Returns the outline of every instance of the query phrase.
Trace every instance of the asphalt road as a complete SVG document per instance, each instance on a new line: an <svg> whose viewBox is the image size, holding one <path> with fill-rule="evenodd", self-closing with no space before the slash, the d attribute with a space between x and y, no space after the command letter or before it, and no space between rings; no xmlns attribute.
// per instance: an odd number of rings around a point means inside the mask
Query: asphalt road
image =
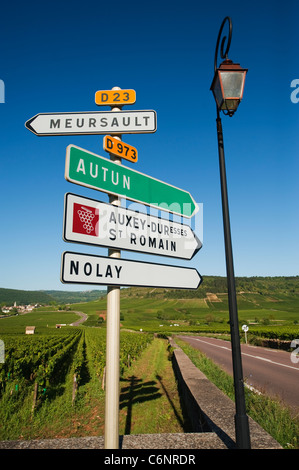
<svg viewBox="0 0 299 470"><path fill-rule="evenodd" d="M278 398L287 405L292 407L296 413L299 413L299 395L298 391L299 379L299 362L293 363L291 359L291 353L279 350L270 349L242 344L241 347L243 374L244 380L247 385L252 387L256 390L273 397ZM228 373L233 376L231 346L230 342L212 338L202 337L180 336L193 347L200 350Z"/></svg>

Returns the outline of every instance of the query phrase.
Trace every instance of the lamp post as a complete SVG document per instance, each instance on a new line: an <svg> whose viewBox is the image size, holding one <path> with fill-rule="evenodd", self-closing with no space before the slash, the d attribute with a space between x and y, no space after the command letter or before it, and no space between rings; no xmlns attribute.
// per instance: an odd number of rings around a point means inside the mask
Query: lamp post
<svg viewBox="0 0 299 470"><path fill-rule="evenodd" d="M238 448L246 449L250 449L250 436L248 419L246 412L244 388L240 341L234 271L229 213L227 187L225 163L222 126L220 115L221 110L227 115L232 116L235 112L242 98L246 73L247 69L242 69L239 64L234 64L228 57L232 34L232 23L230 18L226 17L222 23L219 32L216 45L214 67L214 76L211 88L216 102L217 114L217 130L221 188L224 235L225 245L229 312L232 356L235 396L235 405L236 409L235 420L236 444ZM217 69L217 61L219 45L223 29L226 22L228 22L229 28L229 34L226 45L225 52L223 48L227 37L223 37L221 44L221 58L225 59Z"/></svg>

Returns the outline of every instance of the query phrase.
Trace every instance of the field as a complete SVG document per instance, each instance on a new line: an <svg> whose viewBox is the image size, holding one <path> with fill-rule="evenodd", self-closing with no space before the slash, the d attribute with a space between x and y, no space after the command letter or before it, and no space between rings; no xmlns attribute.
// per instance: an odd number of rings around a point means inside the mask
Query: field
<svg viewBox="0 0 299 470"><path fill-rule="evenodd" d="M0 338L3 333L18 334L24 334L26 326L36 326L36 332L39 333L51 330L58 324L70 324L78 319L78 315L71 311L59 311L53 308L47 307L40 307L28 313L6 318L1 318L0 322Z"/></svg>
<svg viewBox="0 0 299 470"><path fill-rule="evenodd" d="M160 295L153 296L150 290L142 289L127 290L123 289L121 296L121 324L123 328L168 334L177 332L212 333L229 333L229 319L227 293L208 295L204 298L170 298ZM239 293L237 297L240 331L243 324L247 324L249 328L249 333L264 337L285 340L291 340L299 337L299 296L294 293L280 293L268 295L256 293ZM106 298L84 304L72 304L73 309L82 311L89 315L85 326L97 326L105 324L106 310Z"/></svg>
<svg viewBox="0 0 299 470"><path fill-rule="evenodd" d="M68 425L70 434L74 431L71 421L77 419L78 412L86 420L85 405L91 413L95 404L102 410L104 405L103 376L104 378L106 341L105 329L80 327L57 329L46 326L44 332L31 335L2 333L2 339L5 345L5 362L0 364L0 439L31 438L45 436L52 436L63 429ZM123 378L125 372L149 346L153 340L153 335L133 333L122 331L121 335L120 354L120 371ZM100 411L101 425L103 427L103 412Z"/></svg>
<svg viewBox="0 0 299 470"><path fill-rule="evenodd" d="M0 319L0 337L5 347L5 362L0 364L0 439L10 439L44 437L65 437L71 435L102 435L104 427L104 390L105 346L107 297L101 297L97 300L68 305L63 307L55 305L39 307L28 313L9 316ZM166 432L170 429L177 433L186 428L173 373L169 368L171 362L167 360L167 341L153 337L153 333L160 333L161 338L174 333L217 334L229 339L229 321L227 293L217 291L218 279L215 288L197 296L186 293L185 298L179 297L178 291L168 291L156 289L121 289L121 397L120 416L122 432ZM295 285L290 289L255 289L251 292L239 291L237 297L241 340L245 341L241 326L246 323L249 327L248 340L253 341L260 338L286 342L299 338L299 298ZM146 421L141 418L150 407L152 416L158 415L162 405L169 422L159 422L158 428L151 427L152 418ZM80 318L75 311L86 313L89 318L79 326L69 326ZM36 326L35 335L25 335L26 326ZM128 400L127 383L138 397ZM148 397L149 390L155 390L155 401ZM176 402L176 413L169 404L170 390L172 406ZM134 407L135 421L128 415ZM67 325L56 329L57 324Z"/></svg>

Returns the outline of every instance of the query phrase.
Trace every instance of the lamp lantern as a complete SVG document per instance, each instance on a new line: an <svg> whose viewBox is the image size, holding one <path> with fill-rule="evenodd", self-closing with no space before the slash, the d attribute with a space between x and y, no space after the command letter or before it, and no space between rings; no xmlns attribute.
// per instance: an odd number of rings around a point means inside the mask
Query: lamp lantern
<svg viewBox="0 0 299 470"><path fill-rule="evenodd" d="M218 109L231 116L235 113L241 100L242 100L246 74L248 69L241 68L240 64L234 63L229 59L225 59L216 70L211 87Z"/></svg>

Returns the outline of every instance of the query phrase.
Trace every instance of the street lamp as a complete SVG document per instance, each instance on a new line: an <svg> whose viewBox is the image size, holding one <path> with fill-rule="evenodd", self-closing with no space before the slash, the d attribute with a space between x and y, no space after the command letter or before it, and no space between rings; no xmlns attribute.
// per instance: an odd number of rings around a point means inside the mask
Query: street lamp
<svg viewBox="0 0 299 470"><path fill-rule="evenodd" d="M236 443L238 448L246 449L250 449L250 435L248 418L246 414L244 387L239 330L238 315L235 284L231 237L226 176L222 125L220 115L221 110L227 115L231 116L235 113L243 95L244 83L247 70L242 68L228 59L228 53L230 46L232 34L232 23L230 18L226 17L222 23L219 32L216 45L214 67L214 76L211 88L216 102L217 114L217 130L220 172L222 205L226 261L230 325L233 371L235 395L235 405L236 409L235 418ZM227 21L229 25L229 34L225 51L224 48L226 37L223 37L221 44L221 58L225 59L217 69L217 59L220 40L223 28Z"/></svg>
<svg viewBox="0 0 299 470"><path fill-rule="evenodd" d="M244 89L245 77L247 70L240 67L239 65L226 58L216 70L211 88L212 91L217 104L217 108L221 110L226 114L232 116L236 110L242 98Z"/></svg>
<svg viewBox="0 0 299 470"><path fill-rule="evenodd" d="M214 62L214 76L211 88L212 92L213 92L217 107L217 114L221 110L230 116L234 114L243 96L243 93L245 81L245 77L248 69L243 68L238 64L232 62L228 57L228 53L230 46L232 34L232 23L230 18L226 17L223 21L219 31L216 46ZM223 28L227 20L229 24L229 37L227 43L225 53L223 50L226 39L226 37L224 37L221 43L221 56L224 60L217 69L217 62L219 45Z"/></svg>

